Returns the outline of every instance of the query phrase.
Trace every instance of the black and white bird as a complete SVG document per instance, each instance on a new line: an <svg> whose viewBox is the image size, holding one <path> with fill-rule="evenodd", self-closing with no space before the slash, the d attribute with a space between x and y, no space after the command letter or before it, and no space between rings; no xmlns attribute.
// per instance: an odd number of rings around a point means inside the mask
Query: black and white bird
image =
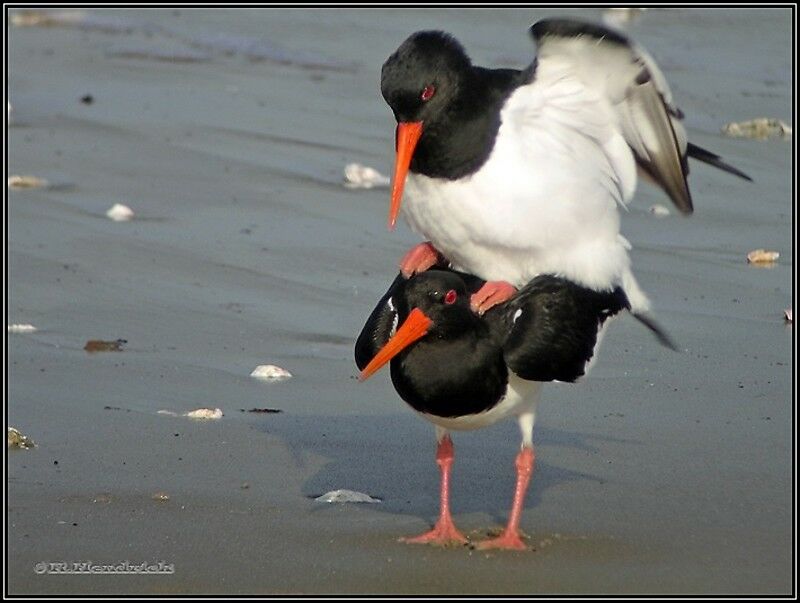
<svg viewBox="0 0 800 603"><path fill-rule="evenodd" d="M355 345L355 360L364 380L390 361L392 383L402 399L435 426L438 443L436 458L441 470L441 496L440 517L431 531L404 541L444 545L468 542L453 524L449 506L449 478L454 456L449 430L475 430L509 417L517 417L522 435L522 447L516 458L517 480L511 512L505 530L499 537L478 543L478 548L525 549L519 530L523 501L534 466L532 433L543 381L573 382L584 374L593 356L601 330L608 319L632 307L621 287L602 293L553 275L539 275L509 299L480 315L471 310L469 298L485 284L480 278L446 269L432 269L409 278L399 275L370 315ZM668 337L650 319L633 314L652 330L663 344L673 347Z"/></svg>
<svg viewBox="0 0 800 603"><path fill-rule="evenodd" d="M444 258L456 268L490 281L472 300L477 311L485 311L540 274L556 274L596 291L624 290L634 310L646 311L649 301L634 278L629 257L630 243L621 235L619 209L632 201L639 173L662 188L681 212L690 215L694 205L687 182L690 157L745 179L750 178L705 149L689 143L666 80L650 55L622 34L602 26L571 19L545 19L530 27L539 54L526 70L475 67L459 42L442 31L420 31L410 36L382 65L381 90L397 121L396 154L389 221L392 228L402 207L406 221L428 241L412 249L400 263L405 276L424 270Z"/></svg>

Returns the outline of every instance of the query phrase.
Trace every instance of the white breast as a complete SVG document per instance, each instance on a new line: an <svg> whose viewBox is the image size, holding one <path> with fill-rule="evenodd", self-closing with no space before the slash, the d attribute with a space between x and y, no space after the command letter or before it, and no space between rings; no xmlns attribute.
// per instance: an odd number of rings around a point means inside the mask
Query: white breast
<svg viewBox="0 0 800 603"><path fill-rule="evenodd" d="M474 430L490 425L509 417L514 417L528 413L533 413L539 401L542 382L528 381L521 379L512 373L509 377L509 382L505 396L496 406L485 412L454 418L445 418L423 413L418 413L427 420L448 430Z"/></svg>
<svg viewBox="0 0 800 603"><path fill-rule="evenodd" d="M473 175L454 181L409 174L403 210L410 227L432 242L456 267L489 280L505 280L520 287L540 273L556 273L598 290L620 284L631 270L627 250L620 236L618 206L628 201L635 185L635 164L631 152L618 132L610 114L592 94L573 82L565 81L556 85L522 86L509 99L501 114L502 123L493 149L485 164Z"/></svg>

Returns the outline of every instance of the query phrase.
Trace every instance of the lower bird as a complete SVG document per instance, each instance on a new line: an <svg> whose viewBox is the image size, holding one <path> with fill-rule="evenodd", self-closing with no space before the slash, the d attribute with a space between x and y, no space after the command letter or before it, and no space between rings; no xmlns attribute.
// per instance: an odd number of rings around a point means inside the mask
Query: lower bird
<svg viewBox="0 0 800 603"><path fill-rule="evenodd" d="M363 381L390 361L392 383L403 400L435 426L438 445L436 459L441 471L441 499L439 519L431 530L418 536L401 539L408 543L466 544L468 540L454 525L449 506L449 477L455 454L449 430L470 430L487 426L508 417L517 417L522 435L522 447L516 458L517 481L508 523L500 536L477 543L477 549L525 549L519 528L524 499L534 468L533 427L543 381L574 382L586 372L606 320L628 309L666 345L675 349L668 336L650 319L631 311L631 304L621 286L602 293L553 275L538 275L509 300L479 315L470 308L470 297L486 283L477 277L440 267L408 278L398 276L370 315L355 345L355 359Z"/></svg>

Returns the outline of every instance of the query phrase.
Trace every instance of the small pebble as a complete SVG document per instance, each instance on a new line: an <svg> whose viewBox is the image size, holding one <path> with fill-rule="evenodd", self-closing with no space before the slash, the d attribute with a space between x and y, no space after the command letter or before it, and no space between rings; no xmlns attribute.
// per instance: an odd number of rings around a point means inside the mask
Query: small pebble
<svg viewBox="0 0 800 603"><path fill-rule="evenodd" d="M664 217L670 215L670 211L665 205L659 204L653 204L649 209L650 213L658 217Z"/></svg>
<svg viewBox="0 0 800 603"><path fill-rule="evenodd" d="M259 379L271 381L280 381L289 379L293 376L289 371L275 365L259 365L251 372L250 376Z"/></svg>
<svg viewBox="0 0 800 603"><path fill-rule="evenodd" d="M32 333L37 331L37 329L34 325L28 324L12 324L7 326L7 332L12 333Z"/></svg>
<svg viewBox="0 0 800 603"><path fill-rule="evenodd" d="M89 353L106 352L119 352L123 351L123 345L127 343L127 340L122 339L118 339L113 341L93 340L88 340L83 349Z"/></svg>
<svg viewBox="0 0 800 603"><path fill-rule="evenodd" d="M116 222L130 221L134 216L134 212L128 206L117 203L110 208L106 213L107 217Z"/></svg>
<svg viewBox="0 0 800 603"><path fill-rule="evenodd" d="M152 499L158 502L166 502L170 500L170 497L167 493L163 492L156 492L156 493L152 495Z"/></svg>
<svg viewBox="0 0 800 603"><path fill-rule="evenodd" d="M789 309L784 310L784 316L785 320L789 322L793 322L793 309L791 308L787 308Z"/></svg>

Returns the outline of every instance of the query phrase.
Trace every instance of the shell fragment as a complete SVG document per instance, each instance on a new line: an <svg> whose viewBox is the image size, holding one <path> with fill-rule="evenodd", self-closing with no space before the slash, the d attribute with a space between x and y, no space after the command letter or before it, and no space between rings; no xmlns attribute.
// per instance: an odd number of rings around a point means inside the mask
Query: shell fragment
<svg viewBox="0 0 800 603"><path fill-rule="evenodd" d="M763 249L757 249L749 252L747 255L747 259L748 263L760 264L773 263L779 259L780 255L777 251L770 251Z"/></svg>
<svg viewBox="0 0 800 603"><path fill-rule="evenodd" d="M345 187L350 188L357 188L370 189L374 187L388 187L391 182L389 178L371 167L356 163L352 163L345 166L344 171Z"/></svg>
<svg viewBox="0 0 800 603"><path fill-rule="evenodd" d="M316 502L337 503L381 503L380 499L374 498L364 493L345 489L340 489L338 490L330 491L314 499Z"/></svg>
<svg viewBox="0 0 800 603"><path fill-rule="evenodd" d="M259 365L251 372L250 376L258 379L270 381L281 381L290 379L292 375L289 371L275 365Z"/></svg>
<svg viewBox="0 0 800 603"><path fill-rule="evenodd" d="M7 448L30 449L35 447L36 445L33 440L16 429L9 426L7 434Z"/></svg>
<svg viewBox="0 0 800 603"><path fill-rule="evenodd" d="M8 187L14 189L19 189L42 188L48 186L48 181L44 179L29 175L13 175L8 178Z"/></svg>
<svg viewBox="0 0 800 603"><path fill-rule="evenodd" d="M117 222L129 221L134 218L134 213L131 208L125 205L117 203L110 208L106 213L106 216L110 219Z"/></svg>

